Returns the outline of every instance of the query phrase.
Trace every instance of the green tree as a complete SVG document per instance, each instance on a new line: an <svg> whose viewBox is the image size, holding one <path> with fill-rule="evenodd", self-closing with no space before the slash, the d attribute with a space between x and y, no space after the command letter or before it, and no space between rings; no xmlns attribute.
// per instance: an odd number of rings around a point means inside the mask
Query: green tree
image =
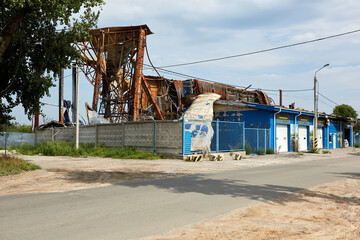
<svg viewBox="0 0 360 240"><path fill-rule="evenodd" d="M0 124L7 122L11 119L11 112L12 108L20 104L24 107L25 113L29 116L35 112L40 110L40 99L45 95L49 96L49 88L53 86L61 68L65 68L69 67L72 61L79 58L79 54L72 45L78 40L82 40L89 38L88 29L96 27L100 8L104 4L104 0L3 0L0 4L0 26L1 30L0 43L0 74L1 78L0 91L1 96L0 103Z"/></svg>
<svg viewBox="0 0 360 240"><path fill-rule="evenodd" d="M360 130L360 121L357 121L355 127L355 132L359 132Z"/></svg>
<svg viewBox="0 0 360 240"><path fill-rule="evenodd" d="M357 113L351 106L344 104L340 105L337 106L333 108L333 114L337 116L346 117L357 118L358 114Z"/></svg>

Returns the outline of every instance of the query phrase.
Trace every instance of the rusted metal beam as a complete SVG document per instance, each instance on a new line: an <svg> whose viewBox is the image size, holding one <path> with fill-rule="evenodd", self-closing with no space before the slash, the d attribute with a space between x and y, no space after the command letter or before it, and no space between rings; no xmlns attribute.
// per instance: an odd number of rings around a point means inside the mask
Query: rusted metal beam
<svg viewBox="0 0 360 240"><path fill-rule="evenodd" d="M141 82L142 74L143 62L144 50L146 42L146 34L144 29L140 29L139 32L139 37L137 50L136 63L134 81L133 89L134 89L133 95L132 112L133 120L138 122L139 118L140 103L141 87Z"/></svg>
<svg viewBox="0 0 360 240"><path fill-rule="evenodd" d="M153 109L156 114L156 119L159 120L164 120L163 114L162 113L155 99L150 90L149 84L148 84L146 79L144 75L142 73L142 81L144 92L147 94L148 98L152 104L153 105Z"/></svg>
<svg viewBox="0 0 360 240"><path fill-rule="evenodd" d="M100 37L100 41L98 47L97 59L96 66L96 73L94 87L93 100L92 104L92 108L96 111L97 109L97 105L99 86L100 80L101 82L102 70L101 72L103 62L102 59L103 59L104 43L104 39L105 35L104 31L101 31Z"/></svg>

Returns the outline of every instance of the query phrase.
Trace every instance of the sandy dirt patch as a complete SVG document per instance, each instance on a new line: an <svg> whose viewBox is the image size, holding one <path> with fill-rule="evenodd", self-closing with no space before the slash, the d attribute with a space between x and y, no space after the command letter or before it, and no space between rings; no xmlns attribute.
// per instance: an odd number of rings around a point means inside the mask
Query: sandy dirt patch
<svg viewBox="0 0 360 240"><path fill-rule="evenodd" d="M35 192L57 192L104 186L119 182L160 178L190 174L215 172L229 170L241 169L269 165L291 163L305 161L314 161L327 158L340 158L350 156L360 156L360 150L351 148L331 150L331 154L310 154L286 153L277 155L245 156L242 160L236 161L229 155L225 155L224 161L218 162L210 161L205 158L202 162L188 162L176 159L146 160L131 159L127 160L91 157L85 158L78 158L58 156L53 157L45 156L19 156L24 159L39 165L42 169L17 175L0 177L0 194L32 193Z"/></svg>
<svg viewBox="0 0 360 240"><path fill-rule="evenodd" d="M347 179L314 187L302 192L295 194L289 198L274 202L264 203L259 204L246 208L239 209L220 217L199 223L195 225L187 226L156 236L144 238L147 240L161 240L180 239L184 240L237 239L248 239L252 240L259 239L300 239L305 240L309 239L326 240L330 239L355 240L360 239L360 174L349 176Z"/></svg>

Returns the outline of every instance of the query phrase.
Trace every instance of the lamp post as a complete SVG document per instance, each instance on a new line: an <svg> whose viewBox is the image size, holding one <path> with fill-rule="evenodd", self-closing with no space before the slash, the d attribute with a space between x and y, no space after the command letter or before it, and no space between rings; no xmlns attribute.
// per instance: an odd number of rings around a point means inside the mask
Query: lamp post
<svg viewBox="0 0 360 240"><path fill-rule="evenodd" d="M314 128L313 133L314 149L316 153L318 150L317 146L318 146L317 134L318 116L318 104L317 87L317 82L316 73L323 69L324 68L328 66L329 66L329 64L325 64L324 66L316 71L314 77Z"/></svg>

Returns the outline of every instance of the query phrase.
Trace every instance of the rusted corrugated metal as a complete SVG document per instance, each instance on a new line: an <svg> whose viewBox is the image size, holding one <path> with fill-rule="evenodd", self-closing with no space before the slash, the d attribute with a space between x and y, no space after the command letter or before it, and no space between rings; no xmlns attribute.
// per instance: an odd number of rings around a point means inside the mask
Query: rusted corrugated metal
<svg viewBox="0 0 360 240"><path fill-rule="evenodd" d="M207 82L194 79L184 81L172 80L161 77L147 76L143 76L142 71L144 49L146 45L146 36L152 33L147 25L141 25L140 26L104 28L89 30L92 40L84 42L80 42L76 44L83 57L83 71L86 77L94 87L94 91L92 104L92 108L102 116L111 122L130 121L135 121L149 119L179 119L198 94L206 93L215 93L220 95L222 100L228 100L259 103L262 104L270 105L270 100L264 92L258 91L249 91L223 84Z"/></svg>

